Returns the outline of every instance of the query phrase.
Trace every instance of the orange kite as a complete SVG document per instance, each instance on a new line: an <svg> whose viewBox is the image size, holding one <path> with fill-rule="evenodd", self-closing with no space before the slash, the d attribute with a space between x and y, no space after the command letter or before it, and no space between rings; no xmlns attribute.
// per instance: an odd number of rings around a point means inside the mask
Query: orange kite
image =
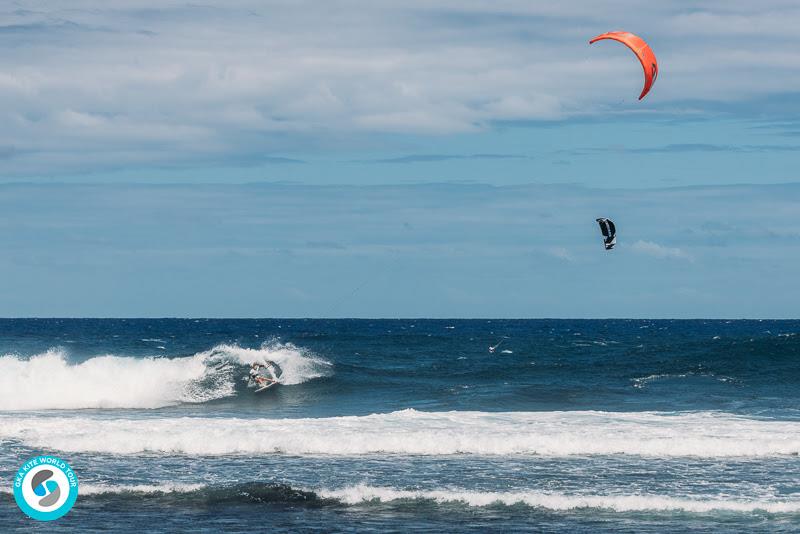
<svg viewBox="0 0 800 534"><path fill-rule="evenodd" d="M615 40L624 44L631 49L640 61L644 70L644 86L639 99L640 101L648 93L655 82L658 74L658 67L655 55L650 47L643 39L632 33L621 31L615 31L602 34L590 40L590 45L597 41L606 39Z"/></svg>

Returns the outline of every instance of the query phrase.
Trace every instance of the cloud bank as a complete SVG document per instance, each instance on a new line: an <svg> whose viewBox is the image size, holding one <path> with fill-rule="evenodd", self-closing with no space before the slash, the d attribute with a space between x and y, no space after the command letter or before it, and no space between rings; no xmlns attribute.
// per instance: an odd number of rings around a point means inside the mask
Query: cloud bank
<svg viewBox="0 0 800 534"><path fill-rule="evenodd" d="M84 0L72 2L34 1L0 7L0 171L16 175L79 172L121 168L286 163L282 158L301 149L336 150L363 147L373 135L438 135L486 131L499 122L553 121L655 111L678 117L726 111L753 115L746 103L772 101L800 91L800 58L791 51L800 47L800 10L795 3L777 0L756 4L742 1L683 2L675 4L622 1L578 1L555 6L518 0L492 2L439 0L294 2L234 0L210 6L167 0L105 2ZM635 101L641 85L640 67L623 46L610 43L586 44L591 36L621 26L645 35L660 56L661 78L644 106ZM770 111L760 107L758 112L800 116L792 98L782 99L789 104Z"/></svg>

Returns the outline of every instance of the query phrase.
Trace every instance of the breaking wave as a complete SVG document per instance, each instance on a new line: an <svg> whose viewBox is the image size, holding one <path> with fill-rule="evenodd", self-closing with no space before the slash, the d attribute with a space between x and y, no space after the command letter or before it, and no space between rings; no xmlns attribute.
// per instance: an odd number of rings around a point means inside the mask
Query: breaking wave
<svg viewBox="0 0 800 534"><path fill-rule="evenodd" d="M315 507L326 506L403 505L415 502L430 502L441 505L449 504L473 507L522 506L553 511L596 510L620 513L632 512L743 513L800 514L800 500L771 497L743 498L730 498L688 495L683 496L616 494L607 495L548 492L524 489L515 491L478 491L456 488L434 489L404 489L371 486L362 484L332 489L298 489L288 485L251 482L224 486L208 486L203 484L125 485L117 486L82 484L80 489L81 499L107 500L134 499L138 505L155 504L175 506L198 504L203 506L234 503L277 503Z"/></svg>
<svg viewBox="0 0 800 534"><path fill-rule="evenodd" d="M67 352L61 349L55 349L27 358L11 355L0 356L0 411L22 411L56 409L84 409L157 408L184 403L200 403L236 395L237 383L245 373L244 366L257 361L274 360L283 370L282 383L286 385L296 385L331 373L331 364L294 345L270 342L257 349L242 348L236 345L219 345L210 350L184 357L153 357L141 358L112 355L97 356L78 363L70 362Z"/></svg>
<svg viewBox="0 0 800 534"><path fill-rule="evenodd" d="M102 417L32 417L0 416L0 440L15 440L31 447L63 451L126 454L154 453L200 455L288 454L297 455L358 455L377 454L430 455L501 455L514 454L554 456L607 455L634 455L650 457L758 457L800 454L800 422L749 418L721 412L691 412L687 413L639 412L626 413L589 411L581 412L423 412L410 410L362 416L292 419L253 419L197 417L130 419L109 419Z"/></svg>

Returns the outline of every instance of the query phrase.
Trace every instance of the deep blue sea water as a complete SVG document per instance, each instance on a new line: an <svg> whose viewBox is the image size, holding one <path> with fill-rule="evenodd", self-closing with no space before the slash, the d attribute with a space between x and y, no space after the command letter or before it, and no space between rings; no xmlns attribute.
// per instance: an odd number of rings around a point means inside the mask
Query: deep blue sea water
<svg viewBox="0 0 800 534"><path fill-rule="evenodd" d="M498 320L128 320L21 319L0 321L0 532L312 531L545 532L800 532L800 321ZM36 523L19 512L11 495L11 480L24 459L46 452L67 459L80 477L81 494L71 513L52 524ZM274 360L282 368L282 384L256 396L243 380L251 362Z"/></svg>

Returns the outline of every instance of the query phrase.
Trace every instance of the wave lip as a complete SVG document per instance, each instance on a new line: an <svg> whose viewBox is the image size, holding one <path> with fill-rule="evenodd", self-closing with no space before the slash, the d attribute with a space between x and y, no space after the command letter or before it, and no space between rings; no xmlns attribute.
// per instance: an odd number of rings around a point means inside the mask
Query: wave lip
<svg viewBox="0 0 800 534"><path fill-rule="evenodd" d="M80 363L70 363L66 351L59 349L53 349L26 359L13 355L0 356L0 411L25 411L58 409L150 409L186 403L202 403L236 395L236 384L246 372L243 367L257 361L274 360L283 368L282 382L287 385L298 384L331 373L330 364L293 345L267 342L258 349L248 349L233 345L219 345L210 350L185 357L155 357L139 358L108 355L94 357ZM222 366L223 362L234 365Z"/></svg>
<svg viewBox="0 0 800 534"><path fill-rule="evenodd" d="M282 370L281 383L285 385L297 385L318 378L329 376L332 372L332 364L325 360L312 354L308 351L291 343L281 343L276 340L266 342L256 349L241 347L237 345L227 344L218 345L208 351L198 354L211 362L217 363L228 362L240 365L248 365L258 362L272 361L278 364Z"/></svg>
<svg viewBox="0 0 800 534"><path fill-rule="evenodd" d="M160 453L197 455L284 454L353 456L373 454L427 455L543 455L555 457L622 454L649 457L762 457L800 454L800 422L755 419L719 412L696 412L672 414L657 412L618 413L614 412L421 412L410 409L386 414L309 419L253 419L186 417L181 418L111 419L92 417L34 417L0 416L0 439L19 441L31 447L65 451L122 454Z"/></svg>

